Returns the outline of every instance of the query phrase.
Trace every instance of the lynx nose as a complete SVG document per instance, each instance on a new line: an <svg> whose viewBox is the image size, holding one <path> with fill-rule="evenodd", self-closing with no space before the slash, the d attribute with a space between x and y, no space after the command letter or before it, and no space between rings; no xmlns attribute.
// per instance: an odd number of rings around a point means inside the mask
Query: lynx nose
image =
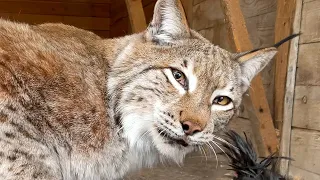
<svg viewBox="0 0 320 180"><path fill-rule="evenodd" d="M190 121L186 121L181 123L182 125L182 127L186 135L192 135L198 132L201 132L202 130L202 128L197 124L193 123Z"/></svg>

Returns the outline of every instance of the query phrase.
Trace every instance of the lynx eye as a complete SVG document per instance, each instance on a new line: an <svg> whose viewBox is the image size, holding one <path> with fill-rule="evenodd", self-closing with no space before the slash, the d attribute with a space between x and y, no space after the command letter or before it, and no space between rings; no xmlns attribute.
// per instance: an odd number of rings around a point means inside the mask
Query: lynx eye
<svg viewBox="0 0 320 180"><path fill-rule="evenodd" d="M213 100L213 104L217 104L223 106L225 106L231 103L232 102L231 98L230 98L226 96L218 96Z"/></svg>
<svg viewBox="0 0 320 180"><path fill-rule="evenodd" d="M173 76L177 82L178 82L184 87L186 87L187 83L185 75L181 71L174 69L172 71Z"/></svg>

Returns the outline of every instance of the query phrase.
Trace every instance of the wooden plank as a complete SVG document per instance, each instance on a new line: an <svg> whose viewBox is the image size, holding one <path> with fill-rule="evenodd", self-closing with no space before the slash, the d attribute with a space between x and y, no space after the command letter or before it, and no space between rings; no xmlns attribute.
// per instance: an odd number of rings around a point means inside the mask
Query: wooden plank
<svg viewBox="0 0 320 180"><path fill-rule="evenodd" d="M320 47L320 43L314 43L310 44L304 44L300 45L299 53L299 57L297 75L297 79L296 81L297 85L320 85L320 50L319 52Z"/></svg>
<svg viewBox="0 0 320 180"><path fill-rule="evenodd" d="M285 99L284 103L283 126L281 134L280 150L279 155L285 157L290 157L291 130L292 124L293 113L294 95L295 91L296 73L298 57L299 41L299 37L298 37L291 40L289 55L288 68L286 84ZM302 4L303 0L296 0L296 8L293 25L293 33L298 33L300 32ZM289 162L286 160L280 160L280 170L281 174L286 175L289 169Z"/></svg>
<svg viewBox="0 0 320 180"><path fill-rule="evenodd" d="M295 95L293 119L293 126L296 127L315 130L319 130L320 132L320 123L319 119L320 115L320 86L296 86Z"/></svg>
<svg viewBox="0 0 320 180"><path fill-rule="evenodd" d="M248 18L246 18L246 23L249 35L250 35L250 39L254 48L268 47L273 45L274 43L274 35L275 33L274 28L275 24L276 12L275 11ZM271 61L261 72L261 75L262 79L265 89L269 106L272 117L274 117L274 68L275 70L274 65L275 61Z"/></svg>
<svg viewBox="0 0 320 180"><path fill-rule="evenodd" d="M111 38L124 36L131 33L131 29L129 19L128 17L123 17L121 18L120 18L113 22L113 24L111 24L110 29L110 36Z"/></svg>
<svg viewBox="0 0 320 180"><path fill-rule="evenodd" d="M152 2L149 4L145 6L144 7L144 12L147 24L149 24L151 21L153 16L154 8L156 1Z"/></svg>
<svg viewBox="0 0 320 180"><path fill-rule="evenodd" d="M112 16L111 18L111 22L110 37L118 37L126 35L131 33L131 28L125 1L114 0L111 5L111 9L110 11ZM156 1L154 0L143 0L142 3L144 7L144 15L145 13L146 22L150 22L152 18L153 14L154 5Z"/></svg>
<svg viewBox="0 0 320 180"><path fill-rule="evenodd" d="M268 104L269 104L269 106L271 117L272 119L274 116L274 108L273 104L274 100L274 85L271 81L270 84L266 84L264 80L265 79L267 79L267 77L273 77L272 75L274 72L274 68L272 67L273 63L274 62L270 62L269 66L266 66L264 70L265 70L260 73L261 75L264 88ZM274 120L273 123L274 125ZM277 128L276 130L278 130Z"/></svg>
<svg viewBox="0 0 320 180"><path fill-rule="evenodd" d="M244 98L244 103L248 105L249 114L251 121L257 125L255 129L257 134L255 135L261 135L263 146L258 148L261 155L268 155L269 153L276 152L278 148L278 141L272 120L263 85L262 80L259 74L251 83L251 88L249 90L251 101L247 98ZM228 30L233 42L234 46L234 50L238 52L242 52L247 51L252 49L252 45L250 41L244 19L240 8L239 1L233 0L221 0L222 6L224 10L228 24Z"/></svg>
<svg viewBox="0 0 320 180"><path fill-rule="evenodd" d="M224 24L224 15L221 8L220 2L219 0L208 0L198 4L193 7L193 21L192 25L193 29L198 30L200 30L212 27L219 25Z"/></svg>
<svg viewBox="0 0 320 180"><path fill-rule="evenodd" d="M96 30L92 31L93 32L99 36L103 38L109 38L110 36L110 31L94 31Z"/></svg>
<svg viewBox="0 0 320 180"><path fill-rule="evenodd" d="M242 133L246 133L247 137L252 141L254 149L257 151L258 149L258 144L261 144L261 142L258 142L259 138L257 139L253 130L254 127L249 119L239 118L241 117L234 117L230 122L228 126L228 128L233 130L237 132L238 134L243 135L245 135Z"/></svg>
<svg viewBox="0 0 320 180"><path fill-rule="evenodd" d="M305 43L318 42L320 41L320 35L319 31L320 27L320 1L318 0L314 1L311 1L304 3L303 7L301 27L302 34L300 43Z"/></svg>
<svg viewBox="0 0 320 180"><path fill-rule="evenodd" d="M274 32L275 27L276 13L274 10L273 12L271 12L252 17L248 18L246 18L246 24L250 38L254 49L255 48L268 47L273 45L274 44L274 40L275 30Z"/></svg>
<svg viewBox="0 0 320 180"><path fill-rule="evenodd" d="M144 13L142 4L141 0L125 0L128 12L130 22L132 31L135 33L141 32L145 30L147 26L146 25L146 19Z"/></svg>
<svg viewBox="0 0 320 180"><path fill-rule="evenodd" d="M125 1L123 0L112 0L111 6L110 13L112 17L116 16L120 16L124 17L128 16L126 5Z"/></svg>
<svg viewBox="0 0 320 180"><path fill-rule="evenodd" d="M89 30L109 30L109 23L110 19L108 18L87 17L82 17L66 16L62 16L42 15L20 14L2 13L1 14L0 12L0 17L5 18L3 19L8 19L19 22L23 22L31 24L40 24L49 22L53 22L58 23L58 22L70 25Z"/></svg>
<svg viewBox="0 0 320 180"><path fill-rule="evenodd" d="M181 0L181 2L184 8L185 12L188 22L189 27L193 26L192 25L193 17L193 1L195 0Z"/></svg>
<svg viewBox="0 0 320 180"><path fill-rule="evenodd" d="M251 1L244 0L240 0L240 4L244 17L247 18L256 16L276 11L277 4L277 0L249 0Z"/></svg>
<svg viewBox="0 0 320 180"><path fill-rule="evenodd" d="M273 102L273 88L272 84L264 84L264 87L268 102L268 104L270 104L269 102ZM241 104L238 116L242 118L248 119L250 118L247 110L245 106L243 105L245 104ZM274 107L270 106L270 111L272 115L272 110L273 108ZM279 138L279 134L277 134L278 139Z"/></svg>
<svg viewBox="0 0 320 180"><path fill-rule="evenodd" d="M318 174L319 174L320 164L320 132L318 131L314 131L302 129L298 129L294 128L292 129L291 148L291 157L295 160L290 163L296 167Z"/></svg>
<svg viewBox="0 0 320 180"><path fill-rule="evenodd" d="M219 43L214 43L212 42L216 39L214 38L217 31L215 31L214 27L210 27L212 28L208 28L200 30L197 32L199 33L205 38L210 41L210 42L214 44L218 44ZM220 37L220 32L219 35L218 37Z"/></svg>
<svg viewBox="0 0 320 180"><path fill-rule="evenodd" d="M112 6L111 10L110 11L112 15L113 16L119 14L124 17L128 16L128 14L125 0L112 0L111 6ZM154 3L158 0L141 0L143 7L149 6L151 4L156 4Z"/></svg>
<svg viewBox="0 0 320 180"><path fill-rule="evenodd" d="M7 2L0 1L0 13L7 13L26 14L49 15L59 15L68 16L101 17L109 17L110 4L97 4L81 3L59 2L41 2L43 1L37 2L33 2L31 3L27 1L5 1Z"/></svg>
<svg viewBox="0 0 320 180"><path fill-rule="evenodd" d="M51 0L49 1L56 2L74 2L79 3L77 2L86 3L104 3L108 4L111 3L111 0ZM26 2L36 2L47 1L45 0L19 0L17 1ZM10 1L15 1L13 0L0 0L3 1L7 2Z"/></svg>
<svg viewBox="0 0 320 180"><path fill-rule="evenodd" d="M87 17L78 17L68 16L64 16L63 19L63 23L75 26L81 28L91 30L109 30L110 26L109 23L110 19L108 18Z"/></svg>
<svg viewBox="0 0 320 180"><path fill-rule="evenodd" d="M38 15L22 14L18 14L4 13L0 13L0 17L4 19L8 19L13 21L29 23L30 24L38 24L50 22L56 23L64 21L63 20L63 16L59 16L45 15Z"/></svg>
<svg viewBox="0 0 320 180"><path fill-rule="evenodd" d="M285 43L279 47L275 59L275 68L274 91L274 99L275 121L275 125L281 132L283 121L283 117L285 90L287 71L289 51L290 43ZM292 34L293 19L295 11L296 5L296 0L278 0L277 13L275 28L275 42L278 42Z"/></svg>
<svg viewBox="0 0 320 180"><path fill-rule="evenodd" d="M207 1L205 0L194 0L192 4L195 5L196 5L204 1Z"/></svg>
<svg viewBox="0 0 320 180"><path fill-rule="evenodd" d="M263 85L261 75L257 75L251 82L251 87L249 90L249 97L244 97L244 103L248 112L249 117L255 126L256 134L257 136L261 136L261 141L263 144L260 149L260 155L268 155L277 151L279 147L279 143L272 119L271 114L266 96L265 90Z"/></svg>
<svg viewBox="0 0 320 180"><path fill-rule="evenodd" d="M304 0L303 3L311 2L314 1L318 1L316 0Z"/></svg>
<svg viewBox="0 0 320 180"><path fill-rule="evenodd" d="M232 50L231 41L230 43L227 31L227 26L224 22L223 24L220 24L213 27L200 30L199 29L199 33L203 35L206 39L210 40L213 44L218 45L222 48L223 48L230 51Z"/></svg>
<svg viewBox="0 0 320 180"><path fill-rule="evenodd" d="M289 175L290 177L294 177L294 180L316 180L320 179L320 174L317 174L300 168L296 167L292 165L291 164Z"/></svg>
<svg viewBox="0 0 320 180"><path fill-rule="evenodd" d="M110 14L112 15L111 18L111 22L110 37L116 37L123 36L127 34L131 33L131 29L130 24L128 17L128 10L127 12L126 4L124 0L118 1L120 0L113 0L111 6ZM142 4L144 8L144 11L147 24L151 21L153 15L153 11L156 0L142 0Z"/></svg>

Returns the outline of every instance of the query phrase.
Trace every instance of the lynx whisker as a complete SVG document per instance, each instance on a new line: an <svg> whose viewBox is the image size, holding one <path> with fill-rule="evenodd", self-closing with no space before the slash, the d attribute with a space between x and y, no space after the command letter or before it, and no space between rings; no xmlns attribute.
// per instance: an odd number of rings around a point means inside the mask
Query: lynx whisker
<svg viewBox="0 0 320 180"><path fill-rule="evenodd" d="M234 145L223 139L222 138L215 135L213 135L213 139L214 138L224 143L228 144L228 145L233 147L237 149L238 148L234 146Z"/></svg>
<svg viewBox="0 0 320 180"><path fill-rule="evenodd" d="M156 136L156 138L160 138L162 134L163 133L167 130L165 129L163 129L163 130L159 132ZM165 133L165 135L166 135L166 134Z"/></svg>
<svg viewBox="0 0 320 180"><path fill-rule="evenodd" d="M198 153L199 151L201 155L203 155L203 156L201 156L199 157L204 157L203 152L202 151L200 147L200 145L195 146L198 147Z"/></svg>
<svg viewBox="0 0 320 180"><path fill-rule="evenodd" d="M228 158L229 158L226 153L223 149L224 148L222 148L218 145L221 143L218 143L213 140L211 141L209 142L211 142L223 152L227 157Z"/></svg>
<svg viewBox="0 0 320 180"><path fill-rule="evenodd" d="M204 146L200 146L201 151L202 149L203 154L205 157L206 161L208 161L208 159L204 148L202 147Z"/></svg>
<svg viewBox="0 0 320 180"><path fill-rule="evenodd" d="M211 147L213 146L208 142L206 144L213 152L215 156L216 160L216 170L218 168L218 164L219 162L218 157L214 148L215 147Z"/></svg>

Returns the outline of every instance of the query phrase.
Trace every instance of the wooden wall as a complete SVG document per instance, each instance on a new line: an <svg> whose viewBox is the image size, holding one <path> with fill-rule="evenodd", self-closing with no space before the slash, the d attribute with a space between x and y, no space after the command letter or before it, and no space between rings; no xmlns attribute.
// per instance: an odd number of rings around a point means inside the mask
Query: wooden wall
<svg viewBox="0 0 320 180"><path fill-rule="evenodd" d="M0 0L0 18L8 19L20 22L24 22L32 24L36 24L50 22L60 22L65 24L74 25L74 26L92 31L99 35L103 37L109 37L110 21L110 0Z"/></svg>
<svg viewBox="0 0 320 180"><path fill-rule="evenodd" d="M294 102L291 138L291 155L294 160L290 165L290 173L296 175L302 175L303 179L320 179L320 171L319 173L320 165L320 0L303 0L302 9L297 9L297 11L301 11L301 28L302 36L301 34L298 50L298 57L296 77L296 82Z"/></svg>
<svg viewBox="0 0 320 180"><path fill-rule="evenodd" d="M111 8L110 12L111 16L110 31L110 37L118 37L123 36L129 34L131 34L131 29L127 10L125 0L112 0ZM147 23L151 21L153 15L153 11L156 0L142 0L142 2L144 10Z"/></svg>

